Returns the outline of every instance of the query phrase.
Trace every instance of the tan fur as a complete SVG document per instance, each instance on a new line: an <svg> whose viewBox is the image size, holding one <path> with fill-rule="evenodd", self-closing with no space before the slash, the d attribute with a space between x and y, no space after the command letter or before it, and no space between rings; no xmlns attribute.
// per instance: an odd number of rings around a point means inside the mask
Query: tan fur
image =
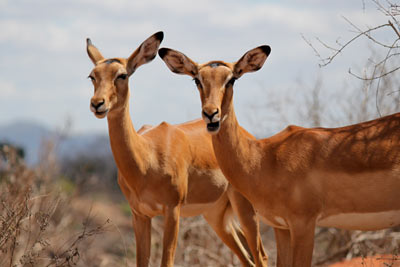
<svg viewBox="0 0 400 267"><path fill-rule="evenodd" d="M161 266L173 266L179 226L179 216L191 216L202 215L225 243L239 258L243 266L266 266L266 257L260 239L257 220L254 209L248 201L231 187L220 170L214 154L211 139L202 120L198 120L178 125L171 125L164 122L155 127L145 126L136 133L132 124L129 111L129 97L128 78L139 66L153 60L163 36L157 33L146 40L128 59L118 58L106 60L88 40L88 52L95 65L90 75L93 81L95 91L91 101L91 110L100 118L107 116L111 148L119 171L118 182L132 209L137 251L137 267L148 266L150 254L151 218L158 215L163 215L165 220ZM242 232L229 221L224 220L232 210L236 212L249 245L241 242ZM249 254L250 249L253 254L254 264ZM127 78L120 77L121 74L127 74Z"/></svg>
<svg viewBox="0 0 400 267"><path fill-rule="evenodd" d="M220 120L220 128L212 132L212 141L216 157L223 172L235 189L247 197L264 220L275 228L277 247L277 266L311 266L314 238L314 227L318 225L348 229L375 230L400 224L400 113L367 122L340 128L306 128L290 126L281 132L269 138L257 140L248 137L238 125L233 106L233 88L225 82L233 77L239 78L243 73L257 70L262 66L270 51L265 47L259 47L248 52L236 63L230 63L214 68L209 67L209 63L195 66L197 75L193 77L203 82L199 87L205 121L209 123L211 113ZM169 61L169 56L182 53L168 49L159 49L165 61Z"/></svg>

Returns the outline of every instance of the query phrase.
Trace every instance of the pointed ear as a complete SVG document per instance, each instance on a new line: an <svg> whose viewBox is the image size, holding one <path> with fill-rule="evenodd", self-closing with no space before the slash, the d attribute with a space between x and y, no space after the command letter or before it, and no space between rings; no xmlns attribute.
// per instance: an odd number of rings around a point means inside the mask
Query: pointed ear
<svg viewBox="0 0 400 267"><path fill-rule="evenodd" d="M157 54L158 49L163 39L164 35L162 31L161 31L154 34L144 41L131 55L127 60L127 67L128 75L130 75L140 66L149 62L154 59Z"/></svg>
<svg viewBox="0 0 400 267"><path fill-rule="evenodd" d="M163 60L171 71L175 73L182 74L186 74L190 76L194 77L197 75L198 71L197 64L194 62L192 60L182 53L168 48L162 48L158 51L159 55Z"/></svg>
<svg viewBox="0 0 400 267"><path fill-rule="evenodd" d="M235 78L237 78L241 77L244 73L257 71L258 70L262 67L265 61L269 55L271 51L270 47L266 45L264 45L253 49L245 53L234 65L234 74Z"/></svg>
<svg viewBox="0 0 400 267"><path fill-rule="evenodd" d="M88 55L94 64L96 65L98 61L103 60L104 58L98 49L94 46L89 38L86 39L87 47L87 51Z"/></svg>

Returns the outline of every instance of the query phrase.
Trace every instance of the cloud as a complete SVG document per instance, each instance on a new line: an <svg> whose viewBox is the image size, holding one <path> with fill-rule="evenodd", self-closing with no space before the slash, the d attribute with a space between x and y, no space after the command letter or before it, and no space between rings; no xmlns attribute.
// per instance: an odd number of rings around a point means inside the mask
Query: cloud
<svg viewBox="0 0 400 267"><path fill-rule="evenodd" d="M216 59L235 61L246 51L261 44L270 44L273 52L262 70L243 79L240 84L246 87L235 95L239 113L245 109L252 97L265 98L257 89L261 82L271 88L287 86L300 75L306 80L315 78L317 60L313 52L301 38L300 32L311 38L317 36L329 42L335 41L338 36L345 38L351 35L348 31L349 27L339 16L346 15L359 25L371 25L381 21L381 15L374 11L364 12L360 5L343 0L333 1L310 0L306 1L214 1L208 0L199 2L180 0L165 1L161 0L138 1L124 0L84 0L56 1L49 0L17 1L0 1L0 46L2 53L0 80L0 102L11 99L7 106L7 117L27 114L48 124L58 125L59 119L69 114L77 121L75 129L81 132L92 128L105 130L106 121L97 121L89 111L88 104L93 88L86 78L92 67L85 50L85 40L88 36L106 57L128 57L144 39L161 29L166 33L162 45L180 50L195 60L201 62ZM131 98L133 119L137 127L145 123L156 124L163 120L175 123L190 119L187 114L198 117L200 105L197 93L189 77L173 75L158 57L153 62L140 68L131 79L132 94ZM345 74L348 61L343 61L334 68L336 74L341 68ZM362 48L352 54L362 57ZM331 75L324 75L328 82Z"/></svg>

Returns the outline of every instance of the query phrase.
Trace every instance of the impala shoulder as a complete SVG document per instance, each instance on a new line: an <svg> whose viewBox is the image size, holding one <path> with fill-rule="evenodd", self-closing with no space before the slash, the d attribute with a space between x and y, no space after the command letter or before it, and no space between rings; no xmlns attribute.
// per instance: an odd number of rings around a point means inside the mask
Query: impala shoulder
<svg viewBox="0 0 400 267"><path fill-rule="evenodd" d="M146 125L148 124L144 125L138 130L138 134L144 134L153 128L155 128L151 125Z"/></svg>
<svg viewBox="0 0 400 267"><path fill-rule="evenodd" d="M284 131L288 133L292 133L305 130L308 128L301 127L296 125L290 125L286 127Z"/></svg>
<svg viewBox="0 0 400 267"><path fill-rule="evenodd" d="M306 133L308 129L298 126L294 125L290 125L288 126L280 132L275 135L277 137L285 138L287 137L291 137L300 133Z"/></svg>
<svg viewBox="0 0 400 267"><path fill-rule="evenodd" d="M153 143L163 143L174 137L177 131L175 125L172 125L166 122L161 122L160 124L156 126L145 125L137 132L139 133L144 137L149 140Z"/></svg>
<svg viewBox="0 0 400 267"><path fill-rule="evenodd" d="M171 142L178 143L185 140L186 138L186 132L181 129L180 125L174 125L163 121L157 127L157 134L161 135L159 137L167 140Z"/></svg>

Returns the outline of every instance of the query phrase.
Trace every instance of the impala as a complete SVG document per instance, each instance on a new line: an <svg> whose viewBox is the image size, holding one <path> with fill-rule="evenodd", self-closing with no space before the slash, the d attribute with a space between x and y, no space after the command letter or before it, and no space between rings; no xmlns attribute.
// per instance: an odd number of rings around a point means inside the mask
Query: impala
<svg viewBox="0 0 400 267"><path fill-rule="evenodd" d="M233 107L233 85L236 80L246 73L256 71L262 67L270 52L270 46L261 46L246 52L236 63L228 63L221 61L213 61L199 65L180 52L165 48L159 49L159 54L169 68L176 73L189 75L194 78L199 91L202 105L202 116L212 137L212 143L219 166L231 184L251 202L263 221L274 227L277 244L277 266L311 266L315 226L336 227L346 229L373 230L400 225L400 114L396 114L371 121L340 128L304 128L296 126L290 126L274 136L260 140L249 138L239 126Z"/></svg>
<svg viewBox="0 0 400 267"><path fill-rule="evenodd" d="M201 119L178 125L171 125L164 122L155 127L142 127L137 133L132 124L129 111L129 96L128 79L139 66L154 59L164 34L159 32L146 39L127 59L121 58L105 59L96 47L87 38L87 52L95 66L89 76L94 86L94 94L90 102L90 108L97 118L107 117L110 142L112 151L118 170L118 183L132 210L137 253L137 267L148 266L150 254L151 236L151 218L158 215L164 215L163 251L161 266L173 266L179 226L179 216L191 216L202 215L225 244L237 255L243 266L266 266L266 257L259 234L258 221L253 208L246 199L231 187L220 170L214 155L211 138L205 129L205 124ZM242 231L231 223L230 216L234 212L239 218L247 243L242 243L240 237L244 240ZM253 256L254 264L249 253L249 249Z"/></svg>

